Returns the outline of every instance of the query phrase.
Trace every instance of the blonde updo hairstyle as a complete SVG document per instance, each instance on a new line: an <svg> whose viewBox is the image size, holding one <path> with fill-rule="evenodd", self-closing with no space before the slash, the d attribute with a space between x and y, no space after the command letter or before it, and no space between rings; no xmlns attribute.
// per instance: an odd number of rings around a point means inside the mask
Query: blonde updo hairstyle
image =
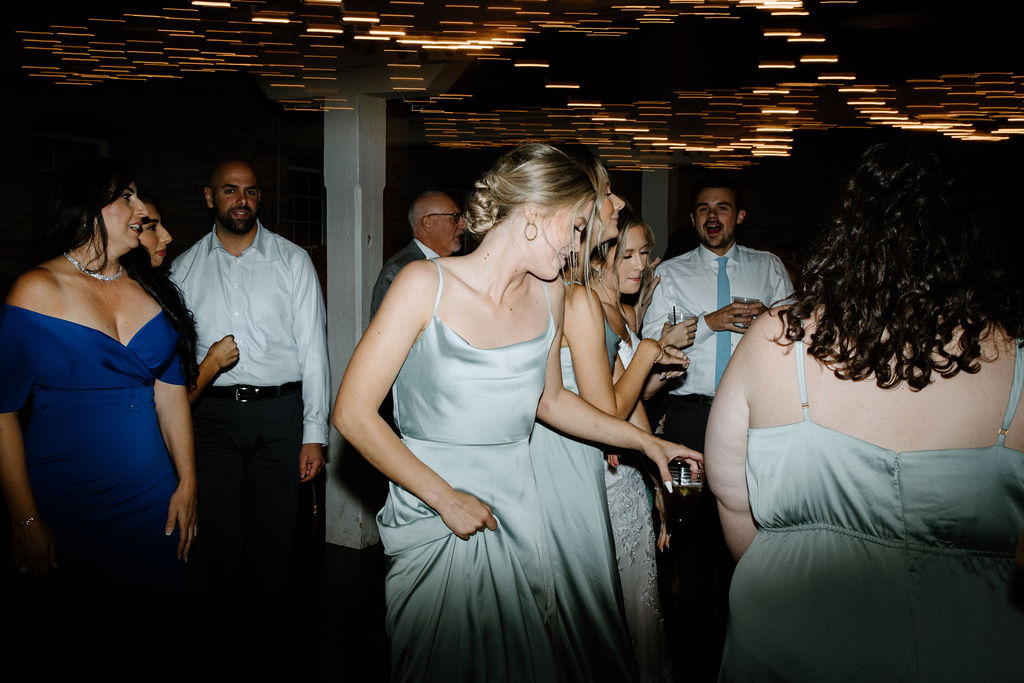
<svg viewBox="0 0 1024 683"><path fill-rule="evenodd" d="M476 190L467 202L465 217L467 230L479 240L523 204L536 203L549 213L571 207L575 216L588 202L596 199L594 188L590 179L580 166L562 151L543 143L523 143L501 157L475 184Z"/></svg>

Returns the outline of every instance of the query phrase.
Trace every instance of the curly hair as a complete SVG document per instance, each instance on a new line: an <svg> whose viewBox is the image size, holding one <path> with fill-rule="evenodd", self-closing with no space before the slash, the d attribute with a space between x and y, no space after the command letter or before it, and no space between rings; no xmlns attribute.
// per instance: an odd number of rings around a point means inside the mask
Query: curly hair
<svg viewBox="0 0 1024 683"><path fill-rule="evenodd" d="M838 379L861 380L873 377L880 388L893 388L905 381L915 392L931 384L934 372L944 378L980 371L981 338L995 327L1019 338L1024 330L1024 307L1020 290L1010 284L1006 273L988 257L980 231L956 182L944 172L937 156L895 143L880 143L866 149L858 169L846 183L838 216L806 265L792 306L781 312L786 344L805 338L805 321L816 317L807 351L835 373Z"/></svg>

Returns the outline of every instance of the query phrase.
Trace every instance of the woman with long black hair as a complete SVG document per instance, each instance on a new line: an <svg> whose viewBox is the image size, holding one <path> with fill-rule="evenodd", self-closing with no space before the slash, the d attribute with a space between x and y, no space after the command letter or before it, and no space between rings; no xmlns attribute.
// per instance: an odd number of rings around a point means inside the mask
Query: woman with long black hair
<svg viewBox="0 0 1024 683"><path fill-rule="evenodd" d="M72 666L80 674L85 662L69 653L87 653L108 678L127 674L119 668L166 651L184 581L184 563L196 534L196 483L191 419L185 386L196 374L190 316L166 276L150 267L145 253L137 249L145 210L137 195L130 167L121 161L102 159L75 163L56 176L37 250L41 263L18 278L0 312L0 484L12 521L12 558L20 574L50 576L29 620L37 619L33 632L47 646L44 666Z"/></svg>

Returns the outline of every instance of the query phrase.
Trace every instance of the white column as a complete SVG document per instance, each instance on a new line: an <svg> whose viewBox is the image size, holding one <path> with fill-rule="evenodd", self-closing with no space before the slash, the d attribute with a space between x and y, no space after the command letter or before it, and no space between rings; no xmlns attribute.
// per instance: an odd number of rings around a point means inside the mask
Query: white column
<svg viewBox="0 0 1024 683"><path fill-rule="evenodd" d="M331 362L331 388L336 392L349 359L368 322L372 286L382 259L383 192L385 183L386 123L386 100L382 97L354 93L347 96L353 110L329 110L324 113L324 180L326 189L328 346ZM332 428L329 442L325 509L327 542L354 548L362 548L378 542L379 537L374 518L377 511L366 508L359 493L360 482L349 474L363 469L350 467L353 459L362 457Z"/></svg>
<svg viewBox="0 0 1024 683"><path fill-rule="evenodd" d="M675 221L677 217L676 198L676 174L674 169L658 169L642 173L642 198L640 215L652 228L655 236L656 246L651 258L664 254L669 235L676 229Z"/></svg>

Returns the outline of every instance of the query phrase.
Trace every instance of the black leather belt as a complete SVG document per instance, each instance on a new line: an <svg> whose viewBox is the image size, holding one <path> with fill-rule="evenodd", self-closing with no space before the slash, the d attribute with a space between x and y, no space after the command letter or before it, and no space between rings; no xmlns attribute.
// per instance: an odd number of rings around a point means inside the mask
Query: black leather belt
<svg viewBox="0 0 1024 683"><path fill-rule="evenodd" d="M220 399L228 399L240 402L260 400L280 397L301 390L302 385L301 380L275 386L255 386L245 385L223 386L210 386L201 395Z"/></svg>
<svg viewBox="0 0 1024 683"><path fill-rule="evenodd" d="M713 402L713 398L714 397L696 394L691 394L687 395L670 395L670 398L684 402L705 406L711 406Z"/></svg>

